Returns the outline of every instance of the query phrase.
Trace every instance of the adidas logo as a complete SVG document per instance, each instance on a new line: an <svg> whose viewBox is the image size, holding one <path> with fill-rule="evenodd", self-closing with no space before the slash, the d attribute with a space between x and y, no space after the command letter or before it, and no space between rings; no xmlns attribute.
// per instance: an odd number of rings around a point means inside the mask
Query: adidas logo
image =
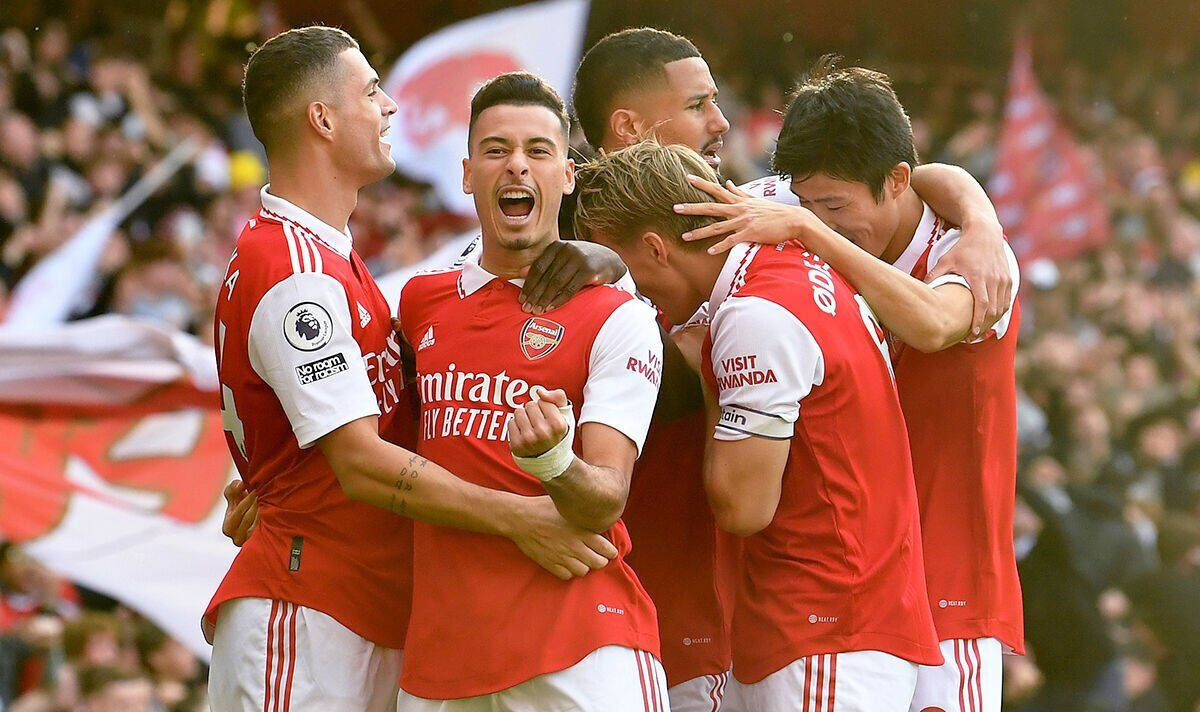
<svg viewBox="0 0 1200 712"><path fill-rule="evenodd" d="M434 328L432 324L422 337L418 345L417 350L418 352L434 345L435 343Z"/></svg>
<svg viewBox="0 0 1200 712"><path fill-rule="evenodd" d="M371 315L361 304L356 302L358 309L358 314L360 322L360 328L365 327L371 320Z"/></svg>

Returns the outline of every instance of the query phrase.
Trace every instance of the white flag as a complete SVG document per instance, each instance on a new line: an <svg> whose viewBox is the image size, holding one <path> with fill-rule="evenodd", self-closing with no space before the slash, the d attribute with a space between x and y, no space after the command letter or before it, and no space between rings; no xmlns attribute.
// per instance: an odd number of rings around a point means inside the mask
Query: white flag
<svg viewBox="0 0 1200 712"><path fill-rule="evenodd" d="M38 262L14 288L6 318L0 326L3 331L38 331L49 325L64 322L90 284L104 249L115 230L129 215L178 171L194 158L200 146L196 140L189 138L179 144L165 157L148 171L115 202L94 216L53 252Z"/></svg>
<svg viewBox="0 0 1200 712"><path fill-rule="evenodd" d="M589 6L587 0L550 0L488 14L454 24L420 40L399 58L386 79L385 88L400 106L392 121L392 152L399 170L411 176L432 183L446 208L461 214L473 214L472 198L462 192L461 159L466 156L470 101L475 91L485 82L504 72L524 70L538 74L567 100L580 56Z"/></svg>

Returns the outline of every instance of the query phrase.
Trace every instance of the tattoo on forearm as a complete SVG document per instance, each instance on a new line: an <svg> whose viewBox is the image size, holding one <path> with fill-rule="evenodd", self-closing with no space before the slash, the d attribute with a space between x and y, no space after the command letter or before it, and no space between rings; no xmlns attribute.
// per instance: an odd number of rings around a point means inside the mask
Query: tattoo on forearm
<svg viewBox="0 0 1200 712"><path fill-rule="evenodd" d="M413 491L414 487L413 482L419 478L424 467L428 466L428 460L418 455L413 454L406 465L400 469L399 477L394 484L395 491L391 496L388 508L391 513L401 515L405 514L406 500L403 494ZM397 492L402 493L398 498Z"/></svg>
<svg viewBox="0 0 1200 712"><path fill-rule="evenodd" d="M405 466L401 468L400 477L415 480L419 478L422 470L429 464L428 460L414 453L410 458Z"/></svg>

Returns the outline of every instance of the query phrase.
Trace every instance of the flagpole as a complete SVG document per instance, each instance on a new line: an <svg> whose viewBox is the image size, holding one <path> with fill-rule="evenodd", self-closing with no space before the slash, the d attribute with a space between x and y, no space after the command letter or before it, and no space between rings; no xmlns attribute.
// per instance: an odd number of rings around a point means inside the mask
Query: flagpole
<svg viewBox="0 0 1200 712"><path fill-rule="evenodd" d="M71 310L87 287L108 241L119 225L148 198L156 192L179 170L194 159L201 147L197 139L190 137L179 144L149 170L117 200L94 216L73 235L54 251L40 260L14 288L6 318L0 326L0 331L34 330L65 321Z"/></svg>

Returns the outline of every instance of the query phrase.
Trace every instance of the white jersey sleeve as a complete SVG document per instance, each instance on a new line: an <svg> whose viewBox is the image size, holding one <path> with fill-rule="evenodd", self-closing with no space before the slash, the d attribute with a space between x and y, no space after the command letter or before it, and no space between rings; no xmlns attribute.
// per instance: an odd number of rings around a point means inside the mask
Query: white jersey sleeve
<svg viewBox="0 0 1200 712"><path fill-rule="evenodd" d="M767 175L738 187L753 196L788 205L799 205L800 201L790 188L790 178L776 175Z"/></svg>
<svg viewBox="0 0 1200 712"><path fill-rule="evenodd" d="M1005 241L1004 248L1013 285L1011 297L1004 314L992 328L992 333L973 342L982 341L992 335L1001 340L1007 332L1011 320L1012 310L1020 286L1020 274L1017 260L1010 246ZM927 263L928 271L932 272L937 264L961 239L961 231L956 229L949 231L931 247ZM970 289L970 284L963 276L951 273L941 276L929 283L930 288L936 288L945 284L959 284Z"/></svg>
<svg viewBox="0 0 1200 712"><path fill-rule="evenodd" d="M633 441L640 454L656 402L662 373L662 344L653 309L635 299L629 299L612 312L595 337L589 357L589 371L585 386L579 421L603 423L623 433Z"/></svg>
<svg viewBox="0 0 1200 712"><path fill-rule="evenodd" d="M248 353L251 367L274 391L289 420L300 447L307 448L322 436L355 419L380 413L366 370L361 349L353 337L348 300L344 286L333 277L322 273L307 272L292 275L276 284L262 296L252 316L248 338Z"/></svg>
<svg viewBox="0 0 1200 712"><path fill-rule="evenodd" d="M710 330L712 342L711 363L717 383L720 414L714 434L714 439L731 441L753 436L781 440L791 439L801 402L824 378L824 360L819 344L805 325L783 306L759 297L729 297L721 304L713 318Z"/></svg>

